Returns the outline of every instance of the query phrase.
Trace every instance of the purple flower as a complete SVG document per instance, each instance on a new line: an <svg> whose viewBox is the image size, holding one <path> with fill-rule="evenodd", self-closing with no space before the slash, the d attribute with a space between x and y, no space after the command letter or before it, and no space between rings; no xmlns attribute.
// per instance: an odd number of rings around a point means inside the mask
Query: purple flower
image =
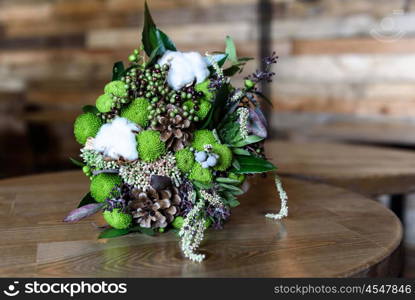
<svg viewBox="0 0 415 300"><path fill-rule="evenodd" d="M114 187L110 193L110 197L105 200L105 210L107 210L111 211L116 208L120 209L124 212L126 212L127 208L128 200L129 202L130 198L131 187L126 184L122 184Z"/></svg>
<svg viewBox="0 0 415 300"><path fill-rule="evenodd" d="M230 210L228 207L224 206L220 207L216 207L211 205L209 205L206 210L208 216L212 218L213 222L212 223L213 228L218 229L222 229L223 227L224 222L230 217Z"/></svg>
<svg viewBox="0 0 415 300"><path fill-rule="evenodd" d="M192 199L189 199L189 195L192 190L193 192L193 186L190 181L186 180L185 180L181 186L179 188L179 194L181 198L180 209L180 215L182 216L186 216L193 207L194 205L192 201Z"/></svg>
<svg viewBox="0 0 415 300"><path fill-rule="evenodd" d="M275 73L271 71L271 69L272 65L277 63L278 57L274 51L270 56L264 58L263 61L265 65L265 69L263 70L257 70L252 74L246 77L245 79L249 79L257 83L261 81L272 82L272 77L276 75Z"/></svg>
<svg viewBox="0 0 415 300"><path fill-rule="evenodd" d="M225 78L223 76L219 76L215 78L211 78L210 81L209 86L209 90L213 92L219 90L224 83L225 82Z"/></svg>
<svg viewBox="0 0 415 300"><path fill-rule="evenodd" d="M276 56L276 52L274 52L276 51L272 52L271 56L265 57L263 60L266 65L269 65L276 64L278 59L278 56Z"/></svg>

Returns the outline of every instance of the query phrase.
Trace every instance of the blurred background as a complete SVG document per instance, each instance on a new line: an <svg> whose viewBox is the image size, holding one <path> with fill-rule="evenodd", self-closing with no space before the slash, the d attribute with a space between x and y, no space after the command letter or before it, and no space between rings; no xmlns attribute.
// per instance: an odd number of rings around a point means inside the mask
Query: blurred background
<svg viewBox="0 0 415 300"><path fill-rule="evenodd" d="M275 70L278 78L266 91L274 103L274 108L269 113L274 136L283 139L303 140L332 139L351 142L414 149L415 143L415 0L151 0L149 4L156 24L172 38L180 50L196 50L202 53L206 51L224 50L224 37L229 34L235 40L239 56L252 56L258 60L274 50L280 58ZM128 54L139 45L143 20L143 0L0 0L0 178L74 168L67 158L78 156L79 146L73 138L72 124L84 104L93 104L102 91L104 84L110 80L113 62L127 59ZM406 213L408 228L414 228L415 204L409 200ZM251 62L239 79L255 70L258 66ZM415 232L407 231L407 244L415 244ZM413 254L409 259L415 261Z"/></svg>

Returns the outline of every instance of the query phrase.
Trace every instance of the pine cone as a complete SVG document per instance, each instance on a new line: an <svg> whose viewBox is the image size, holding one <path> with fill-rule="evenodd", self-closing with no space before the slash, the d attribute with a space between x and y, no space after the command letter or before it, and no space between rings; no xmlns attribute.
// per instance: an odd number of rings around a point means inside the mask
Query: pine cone
<svg viewBox="0 0 415 300"><path fill-rule="evenodd" d="M163 228L173 221L174 217L179 214L179 206L181 202L181 198L178 190L175 186L158 191L151 187L146 192L139 189L134 189L132 192L132 196L133 200L129 202L129 208L131 209L134 220L135 219L136 223L145 228Z"/></svg>
<svg viewBox="0 0 415 300"><path fill-rule="evenodd" d="M169 104L166 106L167 110L167 114L160 116L158 116L156 125L152 126L152 129L159 131L161 133L160 137L162 141L166 143L166 146L168 150L178 151L186 147L192 140L191 127L192 122L188 119L177 113L174 117L170 117L170 113L172 113L177 107L173 105Z"/></svg>

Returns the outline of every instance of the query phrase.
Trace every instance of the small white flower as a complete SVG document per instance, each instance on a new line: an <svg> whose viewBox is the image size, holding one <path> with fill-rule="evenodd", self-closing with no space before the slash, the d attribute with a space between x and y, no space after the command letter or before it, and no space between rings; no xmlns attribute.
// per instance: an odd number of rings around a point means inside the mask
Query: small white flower
<svg viewBox="0 0 415 300"><path fill-rule="evenodd" d="M88 137L85 145L84 149L89 150L93 150L94 148L94 138L92 137Z"/></svg>

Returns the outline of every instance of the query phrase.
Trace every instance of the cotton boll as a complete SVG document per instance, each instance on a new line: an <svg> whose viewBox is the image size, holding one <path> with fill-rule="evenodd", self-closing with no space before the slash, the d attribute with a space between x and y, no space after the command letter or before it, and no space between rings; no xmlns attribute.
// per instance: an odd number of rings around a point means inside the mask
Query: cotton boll
<svg viewBox="0 0 415 300"><path fill-rule="evenodd" d="M117 117L113 121L102 126L96 136L94 142L94 150L101 152L105 155L114 159L118 159L121 157L128 160L134 160L138 159L138 155L135 134L142 129L139 126L127 120L128 119Z"/></svg>
<svg viewBox="0 0 415 300"><path fill-rule="evenodd" d="M191 64L194 75L196 77L197 83L200 83L204 81L209 75L209 71L207 67L206 63L202 56L199 53L195 52L189 52L187 53L183 53L183 54L190 64Z"/></svg>
<svg viewBox="0 0 415 300"><path fill-rule="evenodd" d="M169 64L170 66L167 78L167 81L170 87L171 87L175 90L179 90L185 86L192 83L196 79L197 83L202 82L209 76L209 71L206 62L200 54L196 52L190 52L184 53L176 51L166 51L164 55L159 59L158 64L160 65Z"/></svg>
<svg viewBox="0 0 415 300"><path fill-rule="evenodd" d="M168 64L176 57L182 57L182 53L177 51L173 51L167 50L163 55L158 61L158 64L161 65Z"/></svg>
<svg viewBox="0 0 415 300"><path fill-rule="evenodd" d="M191 66L188 62L183 53L176 51L166 51L164 55L159 59L158 64L160 65L169 64L170 66L167 78L168 83L173 89L178 90L180 89L190 82L194 81L194 75L192 71Z"/></svg>

